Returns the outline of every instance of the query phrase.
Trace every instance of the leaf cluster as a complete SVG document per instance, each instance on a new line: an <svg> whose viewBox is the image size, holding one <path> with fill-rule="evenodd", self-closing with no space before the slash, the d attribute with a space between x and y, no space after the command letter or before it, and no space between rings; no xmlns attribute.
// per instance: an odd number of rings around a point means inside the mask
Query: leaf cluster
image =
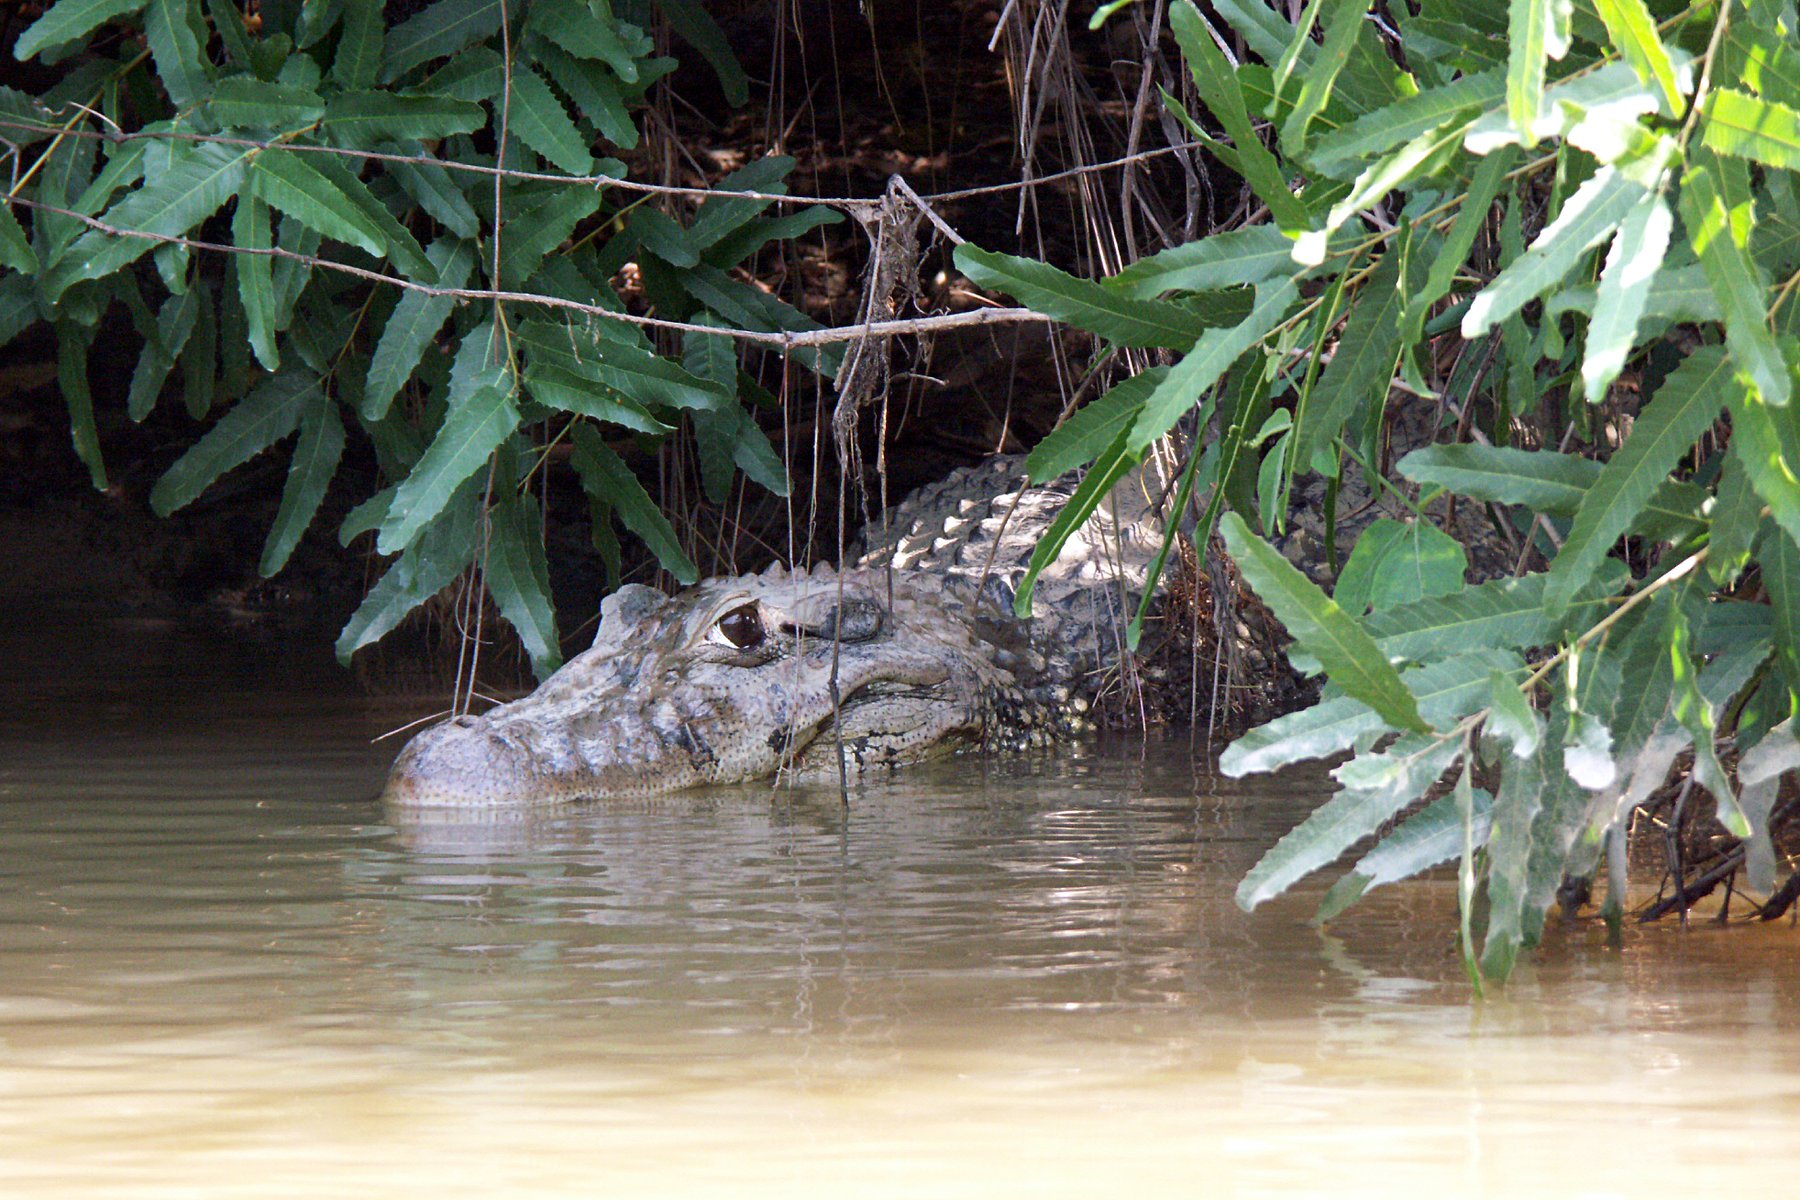
<svg viewBox="0 0 1800 1200"><path fill-rule="evenodd" d="M1293 661L1329 681L1319 703L1248 732L1223 754L1222 769L1239 775L1342 754L1336 795L1266 854L1238 892L1247 908L1282 892L1419 805L1329 890L1320 916L1331 917L1368 889L1448 860L1459 861L1465 953L1473 977L1503 978L1538 935L1564 876L1589 877L1610 848L1609 918L1623 908L1623 824L1685 754L1728 830L1750 842L1751 887L1774 886L1768 819L1777 776L1793 768L1800 683L1800 302L1800 39L1791 2L1736 0L1687 7L1655 0L1510 0L1504 10L1469 0L1426 0L1380 13L1398 23L1395 53L1357 0L1311 0L1295 26L1249 0L1219 0L1216 30L1189 0L1174 0L1168 24L1192 74L1192 92L1162 96L1169 113L1241 181L1265 221L1165 249L1098 281L967 246L957 256L967 275L1122 348L1166 350L1170 362L1117 383L1046 438L1030 460L1037 478L1091 462L1087 479L1037 555L1034 572L1159 438L1199 431L1169 531L1205 553L1216 527L1243 575L1295 638ZM1412 505L1411 518L1378 520L1362 533L1328 595L1263 539L1285 529L1296 479L1318 472L1335 485L1355 469ZM1451 493L1482 506L1529 574L1470 583L1464 546L1431 519ZM1395 395L1445 416L1436 439L1380 473ZM1234 65L1220 48L1235 36L1255 57Z"/></svg>
<svg viewBox="0 0 1800 1200"><path fill-rule="evenodd" d="M129 417L142 421L166 393L179 394L204 431L156 484L150 501L163 514L194 501L230 469L291 440L287 484L261 560L263 574L279 572L319 512L352 436L367 440L390 484L355 507L338 532L344 542L368 532L391 563L342 632L337 649L347 659L473 565L543 676L561 660L541 531L541 479L548 448L564 440L594 511L594 539L617 559L613 520L641 538L678 580L697 575L679 537L618 453L692 430L709 494L722 499L738 474L785 493L786 472L750 412L758 396L724 330L810 329L804 315L731 274L766 243L838 218L821 208L769 216L770 199L712 196L681 213L609 186L626 168L603 151L637 145L636 108L676 61L657 54L647 25L659 20L712 64L733 103L746 99L746 79L705 7L685 0L613 5L604 0L438 0L390 29L378 0L262 0L251 15L233 0L58 0L17 38L15 55L53 65L57 82L35 96L0 87L0 130L21 156L0 220L0 345L40 320L54 325L75 445L98 488L108 484L88 380L88 351L109 310L123 305L144 344L129 387ZM700 327L673 356L611 313L624 309L611 280L634 262L664 315ZM781 194L792 160L768 157L719 180L722 190ZM470 303L471 296L494 289L544 302ZM829 375L836 358L815 352L806 363Z"/></svg>

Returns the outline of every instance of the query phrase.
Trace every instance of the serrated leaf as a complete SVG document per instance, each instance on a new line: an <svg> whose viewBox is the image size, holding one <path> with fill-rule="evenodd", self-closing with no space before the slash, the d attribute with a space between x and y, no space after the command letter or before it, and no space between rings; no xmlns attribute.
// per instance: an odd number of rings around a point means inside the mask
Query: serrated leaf
<svg viewBox="0 0 1800 1200"><path fill-rule="evenodd" d="M517 632L532 661L533 673L541 683L562 663L537 502L530 496L515 496L508 492L496 507L482 567L484 580L502 615Z"/></svg>
<svg viewBox="0 0 1800 1200"><path fill-rule="evenodd" d="M521 324L518 336L534 355L548 355L557 365L608 387L640 403L680 408L709 409L723 405L729 397L720 386L691 375L680 365L637 346L551 321L528 321Z"/></svg>
<svg viewBox="0 0 1800 1200"><path fill-rule="evenodd" d="M1371 771L1382 779L1377 786L1362 788L1347 785L1281 840L1248 872L1236 891L1236 902L1247 911L1284 891L1313 870L1326 865L1416 799L1452 765L1463 749L1456 739L1402 738L1388 753L1352 760L1352 765L1375 759L1383 760L1379 768Z"/></svg>
<svg viewBox="0 0 1800 1200"><path fill-rule="evenodd" d="M319 119L325 110L325 101L311 89L264 81L249 75L233 75L219 81L213 90L209 103L212 113L222 125L255 128L276 128L309 124Z"/></svg>
<svg viewBox="0 0 1800 1200"><path fill-rule="evenodd" d="M401 224L360 178L355 170L338 155L319 154L312 156L314 165L357 209L371 226L380 231L385 243L385 253L400 271L413 280L429 284L438 282L435 271L424 251L406 227Z"/></svg>
<svg viewBox="0 0 1800 1200"><path fill-rule="evenodd" d="M500 277L503 287L516 288L535 274L545 257L567 240L574 227L600 207L602 197L598 190L575 189L571 191L562 190L542 196L532 205L508 213L501 245Z"/></svg>
<svg viewBox="0 0 1800 1200"><path fill-rule="evenodd" d="M1585 398L1589 404L1598 404L1622 369L1635 344L1639 322L1648 298L1649 288L1664 261L1673 227L1673 215L1660 194L1650 193L1629 214L1614 237L1599 282L1581 369ZM1642 0L1612 0L1616 3L1642 4Z"/></svg>
<svg viewBox="0 0 1800 1200"><path fill-rule="evenodd" d="M526 145L565 172L577 176L586 176L593 170L594 162L583 137L547 83L533 69L515 69L513 75L509 130Z"/></svg>
<svg viewBox="0 0 1800 1200"><path fill-rule="evenodd" d="M1800 169L1800 112L1784 103L1758 97L1731 88L1715 88L1707 94L1702 130L1702 143L1716 152L1754 160L1767 166L1791 170Z"/></svg>
<svg viewBox="0 0 1800 1200"><path fill-rule="evenodd" d="M473 102L498 102L505 84L506 71L504 61L498 53L486 45L474 45L463 51L425 78L416 90L426 94L446 96Z"/></svg>
<svg viewBox="0 0 1800 1200"><path fill-rule="evenodd" d="M1732 454L1739 459L1757 494L1770 506L1774 519L1790 536L1800 540L1800 447L1800 430L1785 436L1777 418L1789 415L1772 409L1763 398L1736 377L1727 384L1726 398L1729 402L1733 420Z"/></svg>
<svg viewBox="0 0 1800 1200"><path fill-rule="evenodd" d="M1203 291L1258 283L1277 275L1292 274L1291 241L1274 226L1261 225L1216 234L1148 255L1100 282L1125 296L1148 299L1170 290Z"/></svg>
<svg viewBox="0 0 1800 1200"><path fill-rule="evenodd" d="M255 252L269 250L273 244L267 204L253 191L239 197L233 216L232 227L234 245L247 253L235 254L232 263L238 286L238 295L246 320L248 341L258 361L269 371L277 370L280 364L275 338L277 308L270 255Z"/></svg>
<svg viewBox="0 0 1800 1200"><path fill-rule="evenodd" d="M1512 124L1524 133L1527 148L1535 144L1535 135L1531 132L1544 103L1546 59L1560 59L1567 50L1570 6L1568 0L1509 0L1509 49L1506 85L1507 108Z"/></svg>
<svg viewBox="0 0 1800 1200"><path fill-rule="evenodd" d="M610 71L600 63L581 59L565 52L552 43L538 42L535 48L537 63L549 72L550 78L575 104L578 116L587 120L609 141L623 149L635 149L639 135L618 82Z"/></svg>
<svg viewBox="0 0 1800 1200"><path fill-rule="evenodd" d="M450 97L418 94L401 95L379 90L349 91L333 96L324 111L324 123L338 144L361 147L385 140L434 140L460 133L475 133L487 125L487 112L478 104Z"/></svg>
<svg viewBox="0 0 1800 1200"><path fill-rule="evenodd" d="M662 436L674 432L675 427L660 421L639 403L609 389L598 387L588 380L553 363L534 362L525 372L524 383L533 398L547 407L591 417L653 436Z"/></svg>
<svg viewBox="0 0 1800 1200"><path fill-rule="evenodd" d="M1398 335L1405 294L1399 279L1400 255L1392 251L1386 253L1365 287L1358 293L1335 353L1309 392L1304 392L1293 462L1296 473L1311 469L1334 475L1338 464L1331 446L1349 421L1372 405L1383 404L1402 349Z"/></svg>
<svg viewBox="0 0 1800 1200"><path fill-rule="evenodd" d="M259 568L265 578L280 572L318 511L345 447L345 431L337 410L337 402L319 389L310 392L300 419L300 432L279 508L266 541Z"/></svg>
<svg viewBox="0 0 1800 1200"><path fill-rule="evenodd" d="M447 168L434 164L391 162L386 165L389 172L407 194L429 215L458 237L472 241L479 235L480 229L477 215L467 199L451 180ZM419 150L424 148L414 146L408 148Z"/></svg>
<svg viewBox="0 0 1800 1200"><path fill-rule="evenodd" d="M1684 177L1679 205L1688 236L1724 312L1727 346L1767 402L1777 408L1787 405L1791 389L1790 373L1768 325L1767 285L1762 272L1747 250L1755 214L1743 163L1717 159L1702 151L1693 151Z"/></svg>
<svg viewBox="0 0 1800 1200"><path fill-rule="evenodd" d="M376 257L386 257L387 247L383 229L368 219L350 198L303 154L273 149L260 153L251 163L251 176L257 197L319 232L322 236L353 245Z"/></svg>
<svg viewBox="0 0 1800 1200"><path fill-rule="evenodd" d="M151 412L166 380L183 351L192 332L200 307L197 290L190 288L185 294L169 296L158 313L153 335L147 337L129 387L127 410L132 421L142 421Z"/></svg>
<svg viewBox="0 0 1800 1200"><path fill-rule="evenodd" d="M1328 891L1314 919L1315 923L1328 923L1373 888L1412 877L1464 853L1465 833L1477 849L1485 844L1492 824L1493 798L1483 789L1471 789L1467 827L1457 794L1445 795L1411 816L1361 859Z"/></svg>
<svg viewBox="0 0 1800 1200"><path fill-rule="evenodd" d="M374 422L384 418L395 395L410 377L455 305L453 298L410 289L403 292L385 326L371 358L360 408L365 418ZM444 237L433 243L427 253L446 288L462 288L474 266L474 251L468 243L453 237Z"/></svg>
<svg viewBox="0 0 1800 1200"><path fill-rule="evenodd" d="M1534 755L1543 736L1544 722L1514 680L1496 671L1491 677L1489 711L1484 727L1486 733L1508 743L1515 758L1528 758Z"/></svg>
<svg viewBox="0 0 1800 1200"><path fill-rule="evenodd" d="M548 39L572 55L605 62L623 82L637 83L638 73L636 59L620 39L614 23L594 13L577 0L534 0L526 27Z"/></svg>
<svg viewBox="0 0 1800 1200"><path fill-rule="evenodd" d="M1279 717L1240 736L1219 758L1220 772L1232 777L1267 773L1305 759L1331 757L1389 729L1387 722L1361 701L1343 695L1325 699L1306 709ZM1516 695L1517 676L1524 672L1519 655L1495 649L1482 649L1409 670L1401 678L1417 699L1421 715L1435 727L1447 726L1477 710L1487 698L1491 679L1511 679Z"/></svg>
<svg viewBox="0 0 1800 1200"><path fill-rule="evenodd" d="M1125 434L1121 434L1095 461L1068 501L1053 519L1034 549L1024 577L1014 592L1014 614L1022 618L1032 617L1032 601L1036 580L1044 569L1056 560L1070 536L1086 522L1115 484L1132 468L1142 461L1144 455L1127 452L1124 444Z"/></svg>
<svg viewBox="0 0 1800 1200"><path fill-rule="evenodd" d="M752 220L733 232L720 238L705 250L704 259L716 266L730 268L741 264L771 241L789 241L800 237L818 227L838 223L844 219L842 213L816 205L801 210L769 218Z"/></svg>
<svg viewBox="0 0 1800 1200"><path fill-rule="evenodd" d="M220 477L294 432L306 407L321 390L320 380L308 371L291 369L267 378L234 406L158 480L150 495L151 508L163 517L193 501Z"/></svg>
<svg viewBox="0 0 1800 1200"><path fill-rule="evenodd" d="M718 77L728 104L739 108L748 102L748 78L732 50L724 32L699 0L657 0L657 7L664 15L673 31L692 45L713 68Z"/></svg>
<svg viewBox="0 0 1800 1200"><path fill-rule="evenodd" d="M249 150L215 143L187 143L172 150L168 166L143 186L125 196L107 212L107 222L114 227L151 234L157 238L180 237L214 213L242 188ZM118 237L92 230L78 238L52 267L44 282L45 297L53 304L69 286L79 281L101 278L136 260L158 243L153 237Z"/></svg>
<svg viewBox="0 0 1800 1200"><path fill-rule="evenodd" d="M1264 146L1252 126L1235 70L1214 42L1203 18L1190 0L1178 0L1169 11L1170 28L1180 46L1195 87L1233 140L1238 166L1250 187L1269 209L1279 227L1292 236L1312 225L1305 209L1291 191L1280 165Z"/></svg>
<svg viewBox="0 0 1800 1200"><path fill-rule="evenodd" d="M379 639L398 625L406 615L454 581L470 563L480 543L477 524L480 507L479 480L470 480L388 569L370 591L339 635L335 648L339 660L346 663L357 650Z"/></svg>
<svg viewBox="0 0 1800 1200"><path fill-rule="evenodd" d="M211 63L204 53L206 27L193 0L150 0L145 12L145 33L160 81L177 108L190 108L205 99L212 87Z"/></svg>
<svg viewBox="0 0 1800 1200"><path fill-rule="evenodd" d="M1337 170L1352 162L1382 154L1460 119L1465 120L1503 101L1505 81L1503 71L1490 70L1467 76L1440 87L1431 88L1363 115L1339 131L1321 138L1309 148L1309 159L1323 170Z"/></svg>
<svg viewBox="0 0 1800 1200"><path fill-rule="evenodd" d="M97 491L106 491L108 482L96 429L89 378L88 355L94 331L64 318L55 321L57 337L58 384L69 414L72 441L77 455L89 471L91 482Z"/></svg>
<svg viewBox="0 0 1800 1200"><path fill-rule="evenodd" d="M382 50L381 81L392 82L410 69L435 58L451 55L475 42L483 40L499 30L504 9L501 0L440 0L387 32Z"/></svg>
<svg viewBox="0 0 1800 1200"><path fill-rule="evenodd" d="M521 419L512 399L516 384L508 363L491 361L498 332L488 323L465 334L452 365L447 413L434 439L401 484L378 537L377 550L384 555L402 550L448 503L458 488L486 463L490 455L517 427Z"/></svg>
<svg viewBox="0 0 1800 1200"><path fill-rule="evenodd" d="M142 10L148 0L60 0L20 34L13 49L14 57L22 63L43 49L57 47L82 37L110 20Z"/></svg>
<svg viewBox="0 0 1800 1200"><path fill-rule="evenodd" d="M1381 517L1364 529L1341 573L1333 595L1341 607L1355 617L1371 606L1378 611L1426 598L1454 593L1463 587L1468 564L1467 554L1460 543L1425 520L1399 521Z"/></svg>
<svg viewBox="0 0 1800 1200"><path fill-rule="evenodd" d="M332 61L331 76L342 88L353 91L369 87L375 82L382 57L385 29L382 0L345 0L342 31Z"/></svg>
<svg viewBox="0 0 1800 1200"><path fill-rule="evenodd" d="M1340 73L1346 65L1367 11L1361 0L1315 0L1319 9L1330 8L1322 17L1324 35L1314 55L1311 67L1303 76L1299 93L1280 131L1280 142L1285 152L1291 156L1303 154L1308 124L1326 107Z"/></svg>
<svg viewBox="0 0 1800 1200"><path fill-rule="evenodd" d="M1731 377L1731 365L1719 347L1706 347L1695 351L1664 382L1640 413L1630 433L1583 498L1565 542L1550 567L1545 592L1545 610L1558 618L1590 580L1613 546L1684 455L1716 421L1724 401L1726 381Z"/></svg>
<svg viewBox="0 0 1800 1200"><path fill-rule="evenodd" d="M1644 82L1659 89L1665 114L1672 119L1680 119L1687 105L1668 51L1657 35L1655 23L1642 0L1595 0L1595 7L1606 28L1609 40Z"/></svg>
<svg viewBox="0 0 1800 1200"><path fill-rule="evenodd" d="M1543 592L1549 576L1539 573L1516 579L1500 579L1469 587L1448 596L1429 598L1370 615L1362 625L1388 659L1417 660L1482 647L1528 649L1556 641L1562 622L1553 620L1543 604ZM1630 575L1621 563L1606 561L1572 612L1584 618L1599 614L1605 602L1597 597L1610 597L1624 587ZM1296 669L1318 671L1318 661L1298 648L1289 655Z"/></svg>
<svg viewBox="0 0 1800 1200"><path fill-rule="evenodd" d="M1568 199L1554 221L1543 230L1526 252L1505 268L1473 301L1461 324L1464 338L1472 341L1486 335L1490 328L1514 314L1528 302L1560 283L1572 271L1580 257L1611 234L1647 196L1646 188L1609 166L1603 166Z"/></svg>
<svg viewBox="0 0 1800 1200"><path fill-rule="evenodd" d="M607 503L625 526L645 542L665 569L685 586L698 580L698 569L684 551L674 530L624 462L604 442L591 425L576 425L573 435L574 461L585 491Z"/></svg>
<svg viewBox="0 0 1800 1200"><path fill-rule="evenodd" d="M1783 529L1770 529L1760 540L1757 556L1769 594L1774 626L1773 642L1781 672L1792 690L1800 691L1800 545Z"/></svg>
<svg viewBox="0 0 1800 1200"><path fill-rule="evenodd" d="M1098 282L1075 277L1047 263L984 250L966 244L956 248L955 265L977 285L1011 294L1027 306L1124 346L1177 348L1192 346L1206 329L1206 323L1194 312L1176 303L1126 297Z"/></svg>
<svg viewBox="0 0 1800 1200"><path fill-rule="evenodd" d="M1136 419L1145 401L1167 377L1169 368L1154 367L1120 382L1078 410L1040 442L1027 459L1026 468L1030 479L1039 482L1047 482L1094 459L1121 436Z"/></svg>
<svg viewBox="0 0 1800 1200"><path fill-rule="evenodd" d="M1153 388L1125 438L1126 451L1138 455L1163 436L1206 395L1237 359L1271 333L1298 297L1294 279L1290 277L1257 286L1257 300L1248 316L1231 328L1205 330L1184 357L1169 369L1168 374Z"/></svg>
<svg viewBox="0 0 1800 1200"><path fill-rule="evenodd" d="M1253 535L1238 514L1228 512L1220 523L1231 553L1242 574L1300 645L1315 655L1334 684L1375 711L1397 729L1423 731L1430 729L1418 711L1416 699L1360 624L1355 621L1267 543Z"/></svg>
<svg viewBox="0 0 1800 1200"><path fill-rule="evenodd" d="M0 200L0 265L25 274L36 274L39 265L38 260L22 227L12 212L9 204Z"/></svg>

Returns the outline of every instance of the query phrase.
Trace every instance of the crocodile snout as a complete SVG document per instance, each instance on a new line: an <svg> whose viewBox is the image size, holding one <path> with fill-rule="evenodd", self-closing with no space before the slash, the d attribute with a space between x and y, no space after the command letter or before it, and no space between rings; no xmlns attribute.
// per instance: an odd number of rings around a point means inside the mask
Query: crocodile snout
<svg viewBox="0 0 1800 1200"><path fill-rule="evenodd" d="M423 731L406 746L392 767L383 797L392 802L415 807L508 805L542 791L529 754L521 747L507 740L485 718L463 715Z"/></svg>

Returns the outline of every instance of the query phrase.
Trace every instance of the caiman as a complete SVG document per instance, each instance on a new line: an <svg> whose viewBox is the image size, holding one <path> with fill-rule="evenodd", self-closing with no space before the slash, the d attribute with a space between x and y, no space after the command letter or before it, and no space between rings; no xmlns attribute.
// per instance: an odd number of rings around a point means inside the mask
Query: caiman
<svg viewBox="0 0 1800 1200"><path fill-rule="evenodd" d="M1013 616L1013 599L1034 550L1076 489L1075 477L1031 485L1019 458L1000 458L957 472L906 500L844 569L787 570L708 580L675 595L632 584L605 598L596 639L525 698L423 730L404 748L392 770L385 795L398 805L475 808L645 796L698 786L779 777L829 779L918 762L968 749L1009 750L1057 742L1088 726L1097 695L1120 686L1120 665L1131 663L1124 636L1163 536L1168 483L1146 468L1126 478L1038 577L1030 620ZM1211 638L1195 691L1204 703L1223 676L1268 708L1297 700L1278 625L1238 587L1247 610L1234 616L1232 603L1203 605L1195 624L1229 622L1233 636ZM1212 657L1221 645L1231 656L1227 671Z"/></svg>

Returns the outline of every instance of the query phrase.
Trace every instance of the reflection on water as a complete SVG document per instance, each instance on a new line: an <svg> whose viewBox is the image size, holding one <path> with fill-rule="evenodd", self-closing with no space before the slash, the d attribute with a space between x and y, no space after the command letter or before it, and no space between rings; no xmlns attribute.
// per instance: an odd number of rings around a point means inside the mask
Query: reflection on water
<svg viewBox="0 0 1800 1200"><path fill-rule="evenodd" d="M1551 944L1501 998L1472 1004L1453 949L1453 887L1434 881L1385 888L1327 933L1305 924L1317 891L1242 914L1230 900L1237 878L1321 793L1304 777L1251 789L1209 776L1179 737L1008 764L959 761L872 783L854 793L744 788L487 823L407 822L372 801L393 748L367 739L406 715L369 707L326 664L245 656L167 628L111 629L6 646L0 674L21 710L0 732L0 1193L9 1196L643 1195L1100 1196L1157 1184L1208 1195L1649 1195L1791 1176L1800 1103L1800 944L1791 928L1636 932L1617 953L1589 926L1552 930Z"/></svg>

